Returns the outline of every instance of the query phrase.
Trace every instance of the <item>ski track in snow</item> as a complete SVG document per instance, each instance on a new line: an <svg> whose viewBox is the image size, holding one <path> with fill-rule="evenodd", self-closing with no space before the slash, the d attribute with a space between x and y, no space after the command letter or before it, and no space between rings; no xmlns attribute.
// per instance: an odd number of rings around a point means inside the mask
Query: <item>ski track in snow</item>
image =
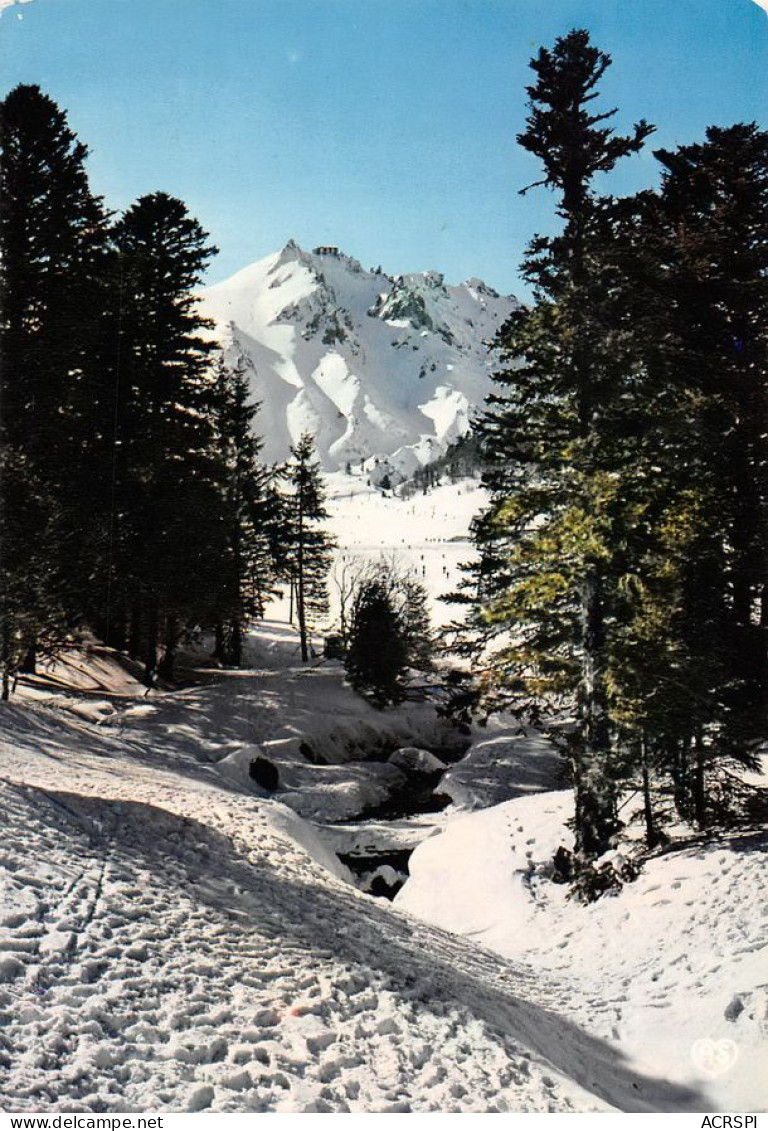
<svg viewBox="0 0 768 1131"><path fill-rule="evenodd" d="M129 741L88 723L63 721L47 708L9 708L9 740L0 745L5 834L0 851L4 891L0 906L0 1101L7 1111L215 1110L220 1111L526 1111L698 1109L699 1098L684 1088L637 1075L614 1048L556 1012L568 995L566 985L408 917L333 878L277 827L283 808L229 785L207 767L183 761L139 731ZM167 697L170 718L180 708Z"/></svg>

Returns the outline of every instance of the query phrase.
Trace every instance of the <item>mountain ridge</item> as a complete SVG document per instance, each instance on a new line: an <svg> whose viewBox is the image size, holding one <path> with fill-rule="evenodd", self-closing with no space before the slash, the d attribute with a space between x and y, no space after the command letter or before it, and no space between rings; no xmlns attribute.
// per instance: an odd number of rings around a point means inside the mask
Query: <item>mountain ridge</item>
<svg viewBox="0 0 768 1131"><path fill-rule="evenodd" d="M487 346L517 303L515 296L503 296L476 277L454 286L447 285L442 274L431 271L390 276L378 268L369 270L334 246L320 246L309 252L290 239L283 249L238 271L230 278L205 289L201 296L201 312L213 321L228 363L246 367L254 396L262 404L256 425L264 440L265 459L281 460L303 431L313 432L324 468L331 470L378 460L405 476L437 455L468 430L471 418L490 390L490 376L495 364Z"/></svg>

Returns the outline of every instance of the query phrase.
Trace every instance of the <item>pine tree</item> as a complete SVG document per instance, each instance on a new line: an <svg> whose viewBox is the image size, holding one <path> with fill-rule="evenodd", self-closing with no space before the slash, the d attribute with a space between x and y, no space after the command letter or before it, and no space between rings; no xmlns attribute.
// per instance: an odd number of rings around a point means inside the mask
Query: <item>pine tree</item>
<svg viewBox="0 0 768 1131"><path fill-rule="evenodd" d="M385 589L396 617L405 650L405 661L407 666L427 672L433 665L435 642L431 626L427 590L411 571L400 563L395 554L370 565L367 574L361 577L356 588L359 593L364 583L374 581Z"/></svg>
<svg viewBox="0 0 768 1131"><path fill-rule="evenodd" d="M753 751L765 727L766 645L762 597L765 592L766 344L768 137L753 126L709 129L705 143L657 153L665 170L660 194L643 194L632 205L623 242L628 265L620 289L632 328L628 330L640 378L634 397L634 431L644 438L634 444L634 477L644 497L642 546L635 537L635 585L630 620L616 656L615 705L624 735L644 749L643 776L671 777L678 815L703 827L724 811L716 795L724 782L733 787L733 767L753 764Z"/></svg>
<svg viewBox="0 0 768 1131"><path fill-rule="evenodd" d="M523 269L536 294L535 305L515 311L499 335L503 368L496 378L505 391L492 399L494 407L482 426L492 504L476 523L475 536L482 555L476 575L481 603L480 618L502 642L486 680L503 694L564 703L564 697L576 695L579 723L570 748L576 798L576 848L582 858L596 857L608 848L617 829L616 799L618 770L609 715L609 631L617 572L615 527L623 504L611 446L604 448L612 407L622 391L625 357L606 336L601 316L607 299L601 252L610 225L605 203L594 195L591 183L596 174L610 171L620 158L638 151L652 128L642 121L629 136L616 136L606 123L616 112L590 113L590 107L611 58L591 46L587 32L573 31L531 62L537 81L528 89L530 110L527 128L517 141L542 161L546 175L540 183L557 192L564 228L560 237L533 240Z"/></svg>
<svg viewBox="0 0 768 1131"><path fill-rule="evenodd" d="M2 532L0 544L0 662L2 669L2 699L8 699L18 673L24 669L26 660L32 650L35 657L53 656L71 640L70 626L62 606L63 602L57 576L52 577L58 544L56 516L50 505L50 497L28 458L17 449L4 445L0 451L0 521Z"/></svg>
<svg viewBox="0 0 768 1131"><path fill-rule="evenodd" d="M64 642L82 616L103 543L103 447L110 404L102 373L100 316L107 221L100 201L91 193L85 169L87 150L70 129L65 114L36 86L21 85L13 90L0 105L0 352L2 356L2 407L0 429L4 468L0 497L4 527L15 532L6 539L2 555L3 589L18 596L5 602L2 646L6 678L23 663L32 670L36 652ZM15 619L23 615L23 632Z"/></svg>
<svg viewBox="0 0 768 1131"><path fill-rule="evenodd" d="M94 348L94 293L105 247L106 219L100 202L90 191L85 166L87 149L68 127L66 115L36 86L19 86L8 95L0 107L2 135L0 229L2 297L3 391L2 429L5 442L22 446L53 482L61 473L61 463L73 455L71 430L87 353Z"/></svg>
<svg viewBox="0 0 768 1131"><path fill-rule="evenodd" d="M430 621L427 592L424 586L412 576L406 575L402 579L398 588L401 597L399 616L402 624L408 665L421 671L429 671L433 666L435 643Z"/></svg>
<svg viewBox="0 0 768 1131"><path fill-rule="evenodd" d="M660 201L672 241L672 267L677 285L677 328L688 382L699 398L695 432L697 475L706 477L713 503L710 517L716 530L723 531L722 575L717 583L728 606L728 640L730 648L732 731L759 733L763 726L768 654L768 135L752 124L707 129L706 142L656 154L665 168Z"/></svg>
<svg viewBox="0 0 768 1131"><path fill-rule="evenodd" d="M384 581L367 579L358 588L353 605L350 630L350 641L345 661L348 680L355 690L368 692L379 707L399 702L404 698L403 679L408 663L408 646L402 613L396 608L391 587Z"/></svg>
<svg viewBox="0 0 768 1131"><path fill-rule="evenodd" d="M286 569L295 598L300 637L302 661L307 662L310 654L310 635L318 619L328 612L328 578L334 541L319 524L328 517L323 486L313 438L310 433L304 433L297 444L291 448L291 456L283 473L289 490L286 499L287 534L284 543L286 555Z"/></svg>
<svg viewBox="0 0 768 1131"><path fill-rule="evenodd" d="M249 621L263 616L267 600L275 594L282 523L282 508L273 470L261 464L258 457L262 444L253 431L258 405L250 400L247 372L241 364L230 368L223 364L218 369L216 386L218 447L225 466L225 485L223 502L227 531L228 557L222 563L222 616L216 627L216 658L236 666L241 665L244 627Z"/></svg>
<svg viewBox="0 0 768 1131"><path fill-rule="evenodd" d="M212 357L216 344L202 333L209 325L196 311L194 291L214 248L207 244L207 235L182 202L161 192L137 200L115 227L114 240L118 249L121 302L121 347L115 447L115 525L105 621L118 609L128 615L129 648L142 655L148 683L158 673L171 678L177 644L186 630L215 623L221 599L220 562L227 552L222 502L224 470L216 445ZM162 643L165 652L160 666L158 649Z"/></svg>

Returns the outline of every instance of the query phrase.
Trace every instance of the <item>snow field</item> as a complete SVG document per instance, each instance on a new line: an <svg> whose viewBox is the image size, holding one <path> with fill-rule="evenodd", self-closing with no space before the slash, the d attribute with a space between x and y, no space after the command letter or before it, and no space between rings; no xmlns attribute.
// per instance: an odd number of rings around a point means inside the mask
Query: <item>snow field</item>
<svg viewBox="0 0 768 1131"><path fill-rule="evenodd" d="M768 834L765 829L713 835L698 842L684 842L649 860L637 881L587 907L567 900L567 889L549 882L549 863L560 844L573 846L566 824L572 809L572 795L567 791L525 796L448 821L440 834L419 844L409 862L410 880L395 898L396 905L428 922L463 935L513 961L526 961L540 973L564 979L563 1013L622 1050L638 1070L702 1090L707 1098L702 1109L764 1111L768 1096L768 905L765 886Z"/></svg>
<svg viewBox="0 0 768 1131"><path fill-rule="evenodd" d="M484 966L461 941L418 927L335 879L301 849L300 819L278 806L190 778L176 767L163 770L109 754L83 732L79 758L60 762L52 788L50 755L20 756L18 748L3 744L3 805L9 832L2 849L2 1104L9 1110L48 1111L249 1111L564 1110L604 1106L530 1050L498 1016L509 994L486 987ZM496 1009L475 1002L475 985L496 1000ZM508 978L501 963L491 958L489 976Z"/></svg>
<svg viewBox="0 0 768 1131"><path fill-rule="evenodd" d="M466 479L454 485L444 485L406 500L382 494L357 477L337 473L327 476L328 489L329 529L338 542L337 559L375 563L382 559L394 559L426 587L430 600L432 620L436 626L445 625L457 617L459 609L440 599L455 589L462 575L460 565L474 560L474 549L469 540L469 528L472 518L485 503L486 496L478 480ZM338 607L338 593L332 579L330 589L332 616Z"/></svg>

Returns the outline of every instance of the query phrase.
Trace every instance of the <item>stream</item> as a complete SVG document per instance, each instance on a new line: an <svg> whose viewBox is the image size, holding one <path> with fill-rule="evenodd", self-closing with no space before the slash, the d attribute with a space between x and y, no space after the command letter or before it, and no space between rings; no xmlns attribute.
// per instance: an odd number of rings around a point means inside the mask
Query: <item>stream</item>
<svg viewBox="0 0 768 1131"><path fill-rule="evenodd" d="M437 756L443 764L440 769L426 772L400 767L405 774L405 781L386 800L361 812L357 818L323 824L318 827L324 840L353 875L359 888L375 896L392 900L408 878L410 857L416 846L441 827L443 822L434 818L451 803L451 798L439 789L441 779L452 763L458 761L466 751L467 746L425 750L425 754Z"/></svg>

